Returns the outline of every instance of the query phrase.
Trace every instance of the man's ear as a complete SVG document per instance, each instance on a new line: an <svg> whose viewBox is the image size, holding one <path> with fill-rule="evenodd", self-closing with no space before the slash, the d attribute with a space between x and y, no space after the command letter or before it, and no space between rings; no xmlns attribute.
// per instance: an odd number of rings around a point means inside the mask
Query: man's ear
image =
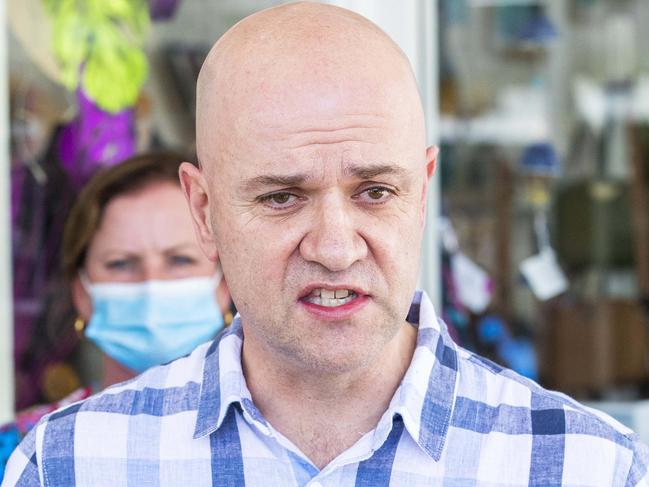
<svg viewBox="0 0 649 487"><path fill-rule="evenodd" d="M421 198L421 225L423 226L425 222L426 212L427 192L429 183L432 177L435 172L439 150L438 146L431 146L426 149L426 177L424 182L423 187Z"/></svg>
<svg viewBox="0 0 649 487"><path fill-rule="evenodd" d="M180 182L188 204L197 238L203 252L209 259L215 262L218 258L218 254L211 225L211 221L208 188L206 179L202 171L191 163L183 162L180 167L179 172Z"/></svg>
<svg viewBox="0 0 649 487"><path fill-rule="evenodd" d="M72 301L79 317L86 322L90 320L93 310L92 301L90 296L82 284L79 275L71 281L71 287Z"/></svg>

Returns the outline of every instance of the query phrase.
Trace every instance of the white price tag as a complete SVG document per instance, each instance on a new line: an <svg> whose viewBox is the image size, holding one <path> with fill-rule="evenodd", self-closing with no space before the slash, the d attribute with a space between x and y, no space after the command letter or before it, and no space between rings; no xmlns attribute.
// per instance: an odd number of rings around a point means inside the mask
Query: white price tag
<svg viewBox="0 0 649 487"><path fill-rule="evenodd" d="M537 298L543 301L554 297L564 292L568 289L568 282L556 259L554 252L551 248L547 247L537 254L527 258L520 265L520 270L527 281L532 291Z"/></svg>
<svg viewBox="0 0 649 487"><path fill-rule="evenodd" d="M479 266L462 253L458 252L451 257L451 268L456 286L457 297L464 306L474 313L478 314L483 312L491 302L492 288L491 280L486 272Z"/></svg>

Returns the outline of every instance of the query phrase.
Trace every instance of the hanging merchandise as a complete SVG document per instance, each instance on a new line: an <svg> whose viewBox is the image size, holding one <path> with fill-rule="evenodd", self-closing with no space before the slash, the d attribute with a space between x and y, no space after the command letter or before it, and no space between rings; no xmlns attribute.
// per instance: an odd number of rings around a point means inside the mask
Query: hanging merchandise
<svg viewBox="0 0 649 487"><path fill-rule="evenodd" d="M57 146L57 154L63 167L69 175L76 188L81 188L90 178L99 166L116 164L134 154L136 147L135 133L134 109L130 108L115 114L105 111L100 108L88 98L82 89L77 89L77 96L79 113L75 119L63 127L60 133Z"/></svg>
<svg viewBox="0 0 649 487"><path fill-rule="evenodd" d="M518 34L518 40L525 45L545 47L558 38L558 32L555 26L545 12L541 5L530 6L529 17L523 27Z"/></svg>
<svg viewBox="0 0 649 487"><path fill-rule="evenodd" d="M633 119L638 122L645 123L649 123L649 76L643 75L636 80L630 102L631 114Z"/></svg>
<svg viewBox="0 0 649 487"><path fill-rule="evenodd" d="M486 310L491 300L493 289L492 281L486 271L479 266L464 254L460 252L457 252L451 256L451 268L456 285L456 290L459 301L472 312L476 314L480 314Z"/></svg>
<svg viewBox="0 0 649 487"><path fill-rule="evenodd" d="M503 6L499 8L497 13L498 29L500 36L507 46L525 49L543 49L547 47L558 38L558 30L547 14L543 5L537 4L535 5L517 5Z"/></svg>
<svg viewBox="0 0 649 487"><path fill-rule="evenodd" d="M180 0L149 0L149 7L152 20L157 21L166 21L171 19L175 14L180 3Z"/></svg>
<svg viewBox="0 0 649 487"><path fill-rule="evenodd" d="M523 337L512 337L507 327L504 322L500 317L493 315L485 315L478 323L478 335L481 343L487 346L489 350L485 351L487 356L491 355L494 359L512 369L520 374L533 380L538 380L538 371L537 358L533 343L529 338Z"/></svg>
<svg viewBox="0 0 649 487"><path fill-rule="evenodd" d="M537 299L544 301L555 297L568 290L568 282L557 261L554 251L547 245L537 254L523 260L520 265L520 270Z"/></svg>
<svg viewBox="0 0 649 487"><path fill-rule="evenodd" d="M466 309L475 314L483 313L490 303L493 290L493 282L485 270L460 251L454 230L449 219L442 217L440 221L441 237L444 251L447 256L448 263L449 281L455 307L459 309Z"/></svg>
<svg viewBox="0 0 649 487"><path fill-rule="evenodd" d="M35 150L34 137L39 128L32 117L25 117L33 105L41 109L45 105L28 90L15 90L12 94L12 132L11 205L14 308L14 350L16 385L16 405L19 410L63 393L59 384L72 383L77 379L60 381L66 377L64 363L69 360L78 340L71 325L74 320L68 290L59 273L59 249L64 220L80 186L100 164L117 162L135 151L132 106L138 98L147 70L147 62L142 47L149 23L148 2L144 0L28 0L11 2L11 24L19 42L41 42L40 48L54 55L38 57L32 56L40 49L26 49L38 67L54 80L78 95L78 115L65 129L47 130L49 124L42 126L40 131L47 142L42 149ZM69 100L59 94L49 93L54 108ZM60 123L63 108L55 119L41 117L41 123L52 120L52 126ZM32 31L48 32L50 36L46 42ZM41 22L46 26L28 24L24 19ZM32 28L25 34L24 25Z"/></svg>
<svg viewBox="0 0 649 487"><path fill-rule="evenodd" d="M59 251L64 220L76 194L53 152L53 142L49 149L38 157L37 163L45 177L41 180L37 179L24 161L16 161L12 166L11 176L12 192L12 250L13 272L14 328L14 351L16 382L16 405L19 410L43 400L44 370L68 357L78 341L70 324L73 319L73 312L67 289L59 273Z"/></svg>
<svg viewBox="0 0 649 487"><path fill-rule="evenodd" d="M611 82L607 87L606 93L607 97L607 119L603 131L601 142L601 153L599 175L603 181L628 181L630 176L629 150L627 136L627 124L631 114L632 86L631 82Z"/></svg>
<svg viewBox="0 0 649 487"><path fill-rule="evenodd" d="M442 243L443 293L443 317L453 337L463 346L508 367L525 376L534 380L538 379L537 357L532 340L525 336L514 337L506 323L502 317L490 314L483 315L488 309L493 291L493 282L484 270L459 251L459 246L455 232L449 219L443 216L440 220L440 234Z"/></svg>
<svg viewBox="0 0 649 487"><path fill-rule="evenodd" d="M102 0L42 0L53 22L53 50L60 64L62 84L68 89L76 93L78 105L78 116L63 128L59 142L58 154L76 187L81 187L98 167L116 163L132 155L136 146L134 113L133 109L147 76L148 64L142 47L150 25L148 2L144 0L114 0L109 2Z"/></svg>
<svg viewBox="0 0 649 487"><path fill-rule="evenodd" d="M467 256L460 251L456 234L449 219L441 216L440 220L441 238L444 249L449 257L450 270L452 277L454 295L460 305L477 314L483 313L490 303L493 290L493 283L485 270L475 263Z"/></svg>
<svg viewBox="0 0 649 487"><path fill-rule="evenodd" d="M142 48L150 24L148 4L145 0L42 0L53 21L53 49L61 67L63 84L72 91L82 88L89 98L105 111L116 113L134 105L147 75L147 58Z"/></svg>
<svg viewBox="0 0 649 487"><path fill-rule="evenodd" d="M440 216L439 221L439 233L442 244L441 249L442 304L442 317L448 328L450 334L456 343L469 348L474 348L473 338L469 332L469 328L470 318L464 306L460 301L458 295L455 277L452 271L451 263L451 259L458 249L457 237L450 221L447 217Z"/></svg>
<svg viewBox="0 0 649 487"><path fill-rule="evenodd" d="M526 199L533 212L533 227L538 253L522 261L520 265L520 270L537 299L546 300L554 297L566 291L568 287L568 282L558 263L554 251L551 246L547 218L552 180L560 174L559 159L553 146L548 143L532 144L526 148L520 162L521 169L525 176Z"/></svg>

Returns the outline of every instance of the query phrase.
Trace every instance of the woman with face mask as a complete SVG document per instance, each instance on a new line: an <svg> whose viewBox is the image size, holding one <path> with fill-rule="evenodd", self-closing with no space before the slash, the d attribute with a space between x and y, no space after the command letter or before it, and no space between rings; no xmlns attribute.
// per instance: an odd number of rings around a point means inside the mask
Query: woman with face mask
<svg viewBox="0 0 649 487"><path fill-rule="evenodd" d="M198 345L214 337L223 326L223 314L228 315L230 302L229 295L219 267L204 256L195 237L190 216L178 179L178 166L183 159L172 154L141 155L111 168L93 178L84 189L71 212L65 228L63 244L63 267L71 283L72 297L79 316L74 326L103 351L103 387L128 378L152 366L171 361L190 352Z"/></svg>
<svg viewBox="0 0 649 487"><path fill-rule="evenodd" d="M200 344L213 338L232 318L230 296L219 266L205 257L196 241L190 215L178 179L178 167L183 158L172 153L153 153L138 156L99 172L81 192L66 222L62 251L63 268L71 287L72 300L78 316L74 325L78 332L100 349L102 374L99 389L130 378L152 366L168 362L187 354ZM26 433L27 425L32 425L44 414L68 401L82 399L95 390L85 389L73 393L68 400L31 410L29 415L18 414L16 424L0 427L0 450L12 450L11 445Z"/></svg>

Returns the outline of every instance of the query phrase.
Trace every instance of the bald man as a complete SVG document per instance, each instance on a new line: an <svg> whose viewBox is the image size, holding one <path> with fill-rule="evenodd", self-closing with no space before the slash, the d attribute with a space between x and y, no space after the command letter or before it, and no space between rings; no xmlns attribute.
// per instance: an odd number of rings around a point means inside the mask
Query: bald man
<svg viewBox="0 0 649 487"><path fill-rule="evenodd" d="M180 174L202 249L212 259L218 254L240 315L225 334L195 350L192 354L46 417L16 451L9 466L7 485L69 485L360 486L546 486L647 485L648 450L632 432L612 420L454 345L425 293L415 290L424 220L427 184L435 166L436 149L425 145L424 122L415 80L405 56L383 32L365 19L341 8L302 2L266 10L242 20L217 42L203 66L198 83L197 144L200 169L185 163Z"/></svg>

